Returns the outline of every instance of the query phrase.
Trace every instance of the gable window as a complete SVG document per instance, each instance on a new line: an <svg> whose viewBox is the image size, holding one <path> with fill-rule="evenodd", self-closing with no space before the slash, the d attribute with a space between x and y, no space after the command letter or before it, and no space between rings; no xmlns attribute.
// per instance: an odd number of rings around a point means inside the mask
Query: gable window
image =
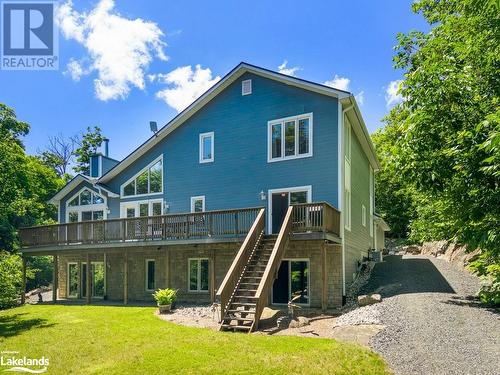
<svg viewBox="0 0 500 375"><path fill-rule="evenodd" d="M191 197L191 212L195 213L198 212L204 212L205 210L205 196L199 196L195 197Z"/></svg>
<svg viewBox="0 0 500 375"><path fill-rule="evenodd" d="M84 188L74 196L67 201L67 211L66 222L70 223L74 222L89 221L101 220L105 219L105 213L107 209L104 198L103 197L87 188Z"/></svg>
<svg viewBox="0 0 500 375"><path fill-rule="evenodd" d="M199 139L199 162L202 163L214 162L214 132L209 132L200 134Z"/></svg>
<svg viewBox="0 0 500 375"><path fill-rule="evenodd" d="M313 115L310 113L297 116L290 117L282 119L274 120L268 122L268 162L271 162L304 157L312 156L312 135Z"/></svg>
<svg viewBox="0 0 500 375"><path fill-rule="evenodd" d="M122 197L136 196L162 193L163 189L163 171L162 164L163 158L162 156L142 170L139 173L122 185L121 190Z"/></svg>
<svg viewBox="0 0 500 375"><path fill-rule="evenodd" d="M189 291L196 292L207 292L209 289L209 274L208 270L209 266L209 260L205 258L192 258L188 260L189 266Z"/></svg>
<svg viewBox="0 0 500 375"><path fill-rule="evenodd" d="M362 224L365 228L366 226L366 209L365 205L362 205L362 214L361 212L362 218Z"/></svg>
<svg viewBox="0 0 500 375"><path fill-rule="evenodd" d="M153 259L147 259L146 262L146 291L153 291L155 288L155 260Z"/></svg>
<svg viewBox="0 0 500 375"><path fill-rule="evenodd" d="M243 80L242 83L242 95L250 95L252 92L252 80L250 79L246 80Z"/></svg>

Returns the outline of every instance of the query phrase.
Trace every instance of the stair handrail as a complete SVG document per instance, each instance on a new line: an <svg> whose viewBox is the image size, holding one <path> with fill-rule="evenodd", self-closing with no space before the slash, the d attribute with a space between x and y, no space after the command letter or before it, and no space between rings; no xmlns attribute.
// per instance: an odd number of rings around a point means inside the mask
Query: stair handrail
<svg viewBox="0 0 500 375"><path fill-rule="evenodd" d="M221 284L216 293L216 301L220 303L220 317L223 319L227 305L238 283L239 278L248 262L251 254L261 235L264 229L265 223L265 210L263 207L259 212L244 240Z"/></svg>
<svg viewBox="0 0 500 375"><path fill-rule="evenodd" d="M292 228L292 215L294 207L289 205L284 219L265 270L258 287L257 291L255 295L256 299L256 309L251 331L258 328L259 321L264 307L266 306L270 290L275 279L290 237L290 235Z"/></svg>

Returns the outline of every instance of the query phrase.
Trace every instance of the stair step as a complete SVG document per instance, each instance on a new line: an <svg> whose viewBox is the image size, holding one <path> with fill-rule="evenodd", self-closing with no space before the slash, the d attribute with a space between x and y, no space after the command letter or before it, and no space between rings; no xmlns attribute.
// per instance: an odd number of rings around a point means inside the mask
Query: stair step
<svg viewBox="0 0 500 375"><path fill-rule="evenodd" d="M248 289L238 288L238 292L255 292L258 290L256 289Z"/></svg>
<svg viewBox="0 0 500 375"><path fill-rule="evenodd" d="M241 302L233 302L229 305L232 306L241 306L256 307L256 304L255 303Z"/></svg>
<svg viewBox="0 0 500 375"><path fill-rule="evenodd" d="M234 317L226 316L225 315L224 320L231 320L245 322L253 322L254 320L254 318L248 318Z"/></svg>
<svg viewBox="0 0 500 375"><path fill-rule="evenodd" d="M249 331L251 328L251 326L244 326L234 325L226 324L222 324L221 327L222 328L226 330L240 330Z"/></svg>
<svg viewBox="0 0 500 375"><path fill-rule="evenodd" d="M238 313L242 313L246 314L255 315L256 311L254 310L245 310L231 309L226 311L228 312L226 313L233 313L231 314Z"/></svg>
<svg viewBox="0 0 500 375"><path fill-rule="evenodd" d="M240 285L257 285L257 286L261 283L257 282L240 282Z"/></svg>

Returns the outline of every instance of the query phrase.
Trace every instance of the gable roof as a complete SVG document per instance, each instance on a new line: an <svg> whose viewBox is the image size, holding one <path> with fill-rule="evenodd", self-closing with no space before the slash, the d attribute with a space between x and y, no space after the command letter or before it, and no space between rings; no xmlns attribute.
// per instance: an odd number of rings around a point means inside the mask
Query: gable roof
<svg viewBox="0 0 500 375"><path fill-rule="evenodd" d="M354 96L349 92L333 88L332 87L283 74L243 62L241 62L213 86L190 105L159 130L156 134L152 136L114 167L105 174L99 178L98 182L107 182L124 170L142 155L149 150L186 121L226 88L244 74L248 72L286 84L340 99L349 98Z"/></svg>
<svg viewBox="0 0 500 375"><path fill-rule="evenodd" d="M109 196L114 197L119 197L119 195L113 192L107 187L101 184L98 184L96 179L80 174L78 174L73 178L60 190L53 196L48 200L48 203L55 204L57 205L60 200L61 200L74 189L79 186L82 182L86 182L90 183L94 187L101 190L105 191Z"/></svg>

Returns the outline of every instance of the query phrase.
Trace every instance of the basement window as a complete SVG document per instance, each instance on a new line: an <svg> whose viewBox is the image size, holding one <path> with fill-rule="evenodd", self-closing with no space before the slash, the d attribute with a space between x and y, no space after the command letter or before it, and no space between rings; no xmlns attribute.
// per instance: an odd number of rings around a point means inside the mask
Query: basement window
<svg viewBox="0 0 500 375"><path fill-rule="evenodd" d="M208 292L209 288L209 260L205 258L192 258L188 260L189 266L189 291L194 292Z"/></svg>

